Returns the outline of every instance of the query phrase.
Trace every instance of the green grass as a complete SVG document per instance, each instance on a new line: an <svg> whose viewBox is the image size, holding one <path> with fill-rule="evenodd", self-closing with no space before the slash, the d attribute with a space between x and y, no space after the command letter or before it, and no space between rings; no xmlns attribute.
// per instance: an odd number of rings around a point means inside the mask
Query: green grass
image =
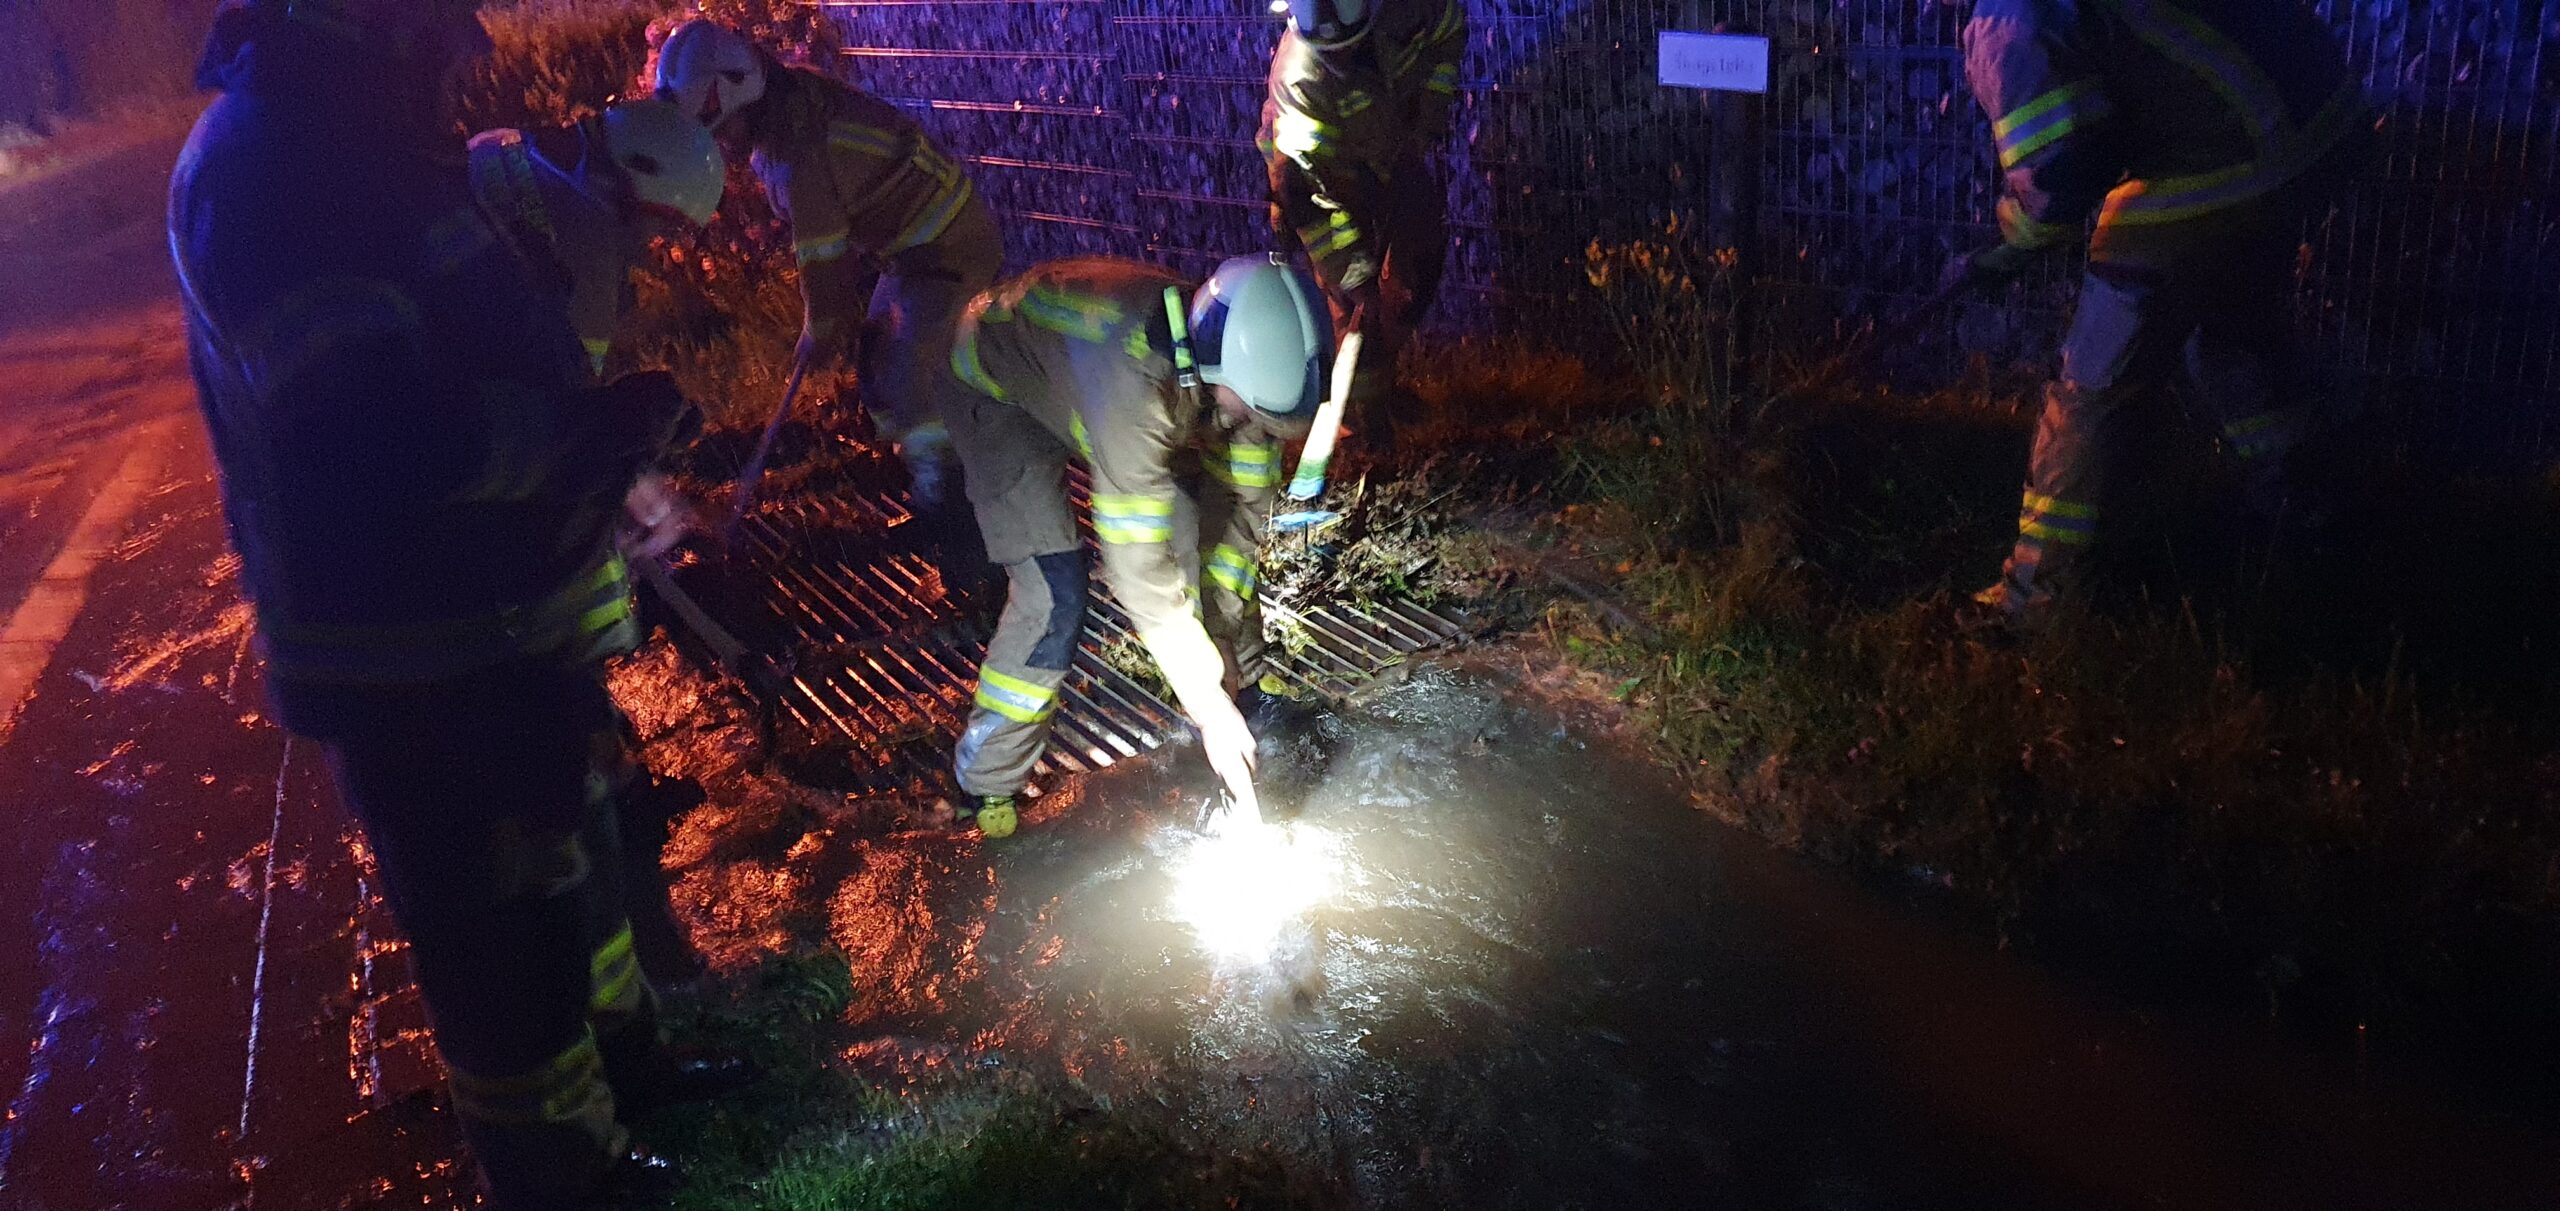
<svg viewBox="0 0 2560 1211"><path fill-rule="evenodd" d="M2120 973L2136 969L2307 1020L2424 1026L2550 1022L2559 1008L2560 806L2549 788L2554 635L2535 546L2560 528L2549 485L2431 479L2348 434L2329 444L2365 497L2342 542L2325 551L2273 551L2222 524L2220 470L2201 448L2163 435L2142 471L2155 503L2125 531L2098 594L2022 640L1959 628L1954 602L1997 571L2024 456L2024 409L1979 385L1918 400L1870 394L1787 401L1677 359L1670 372L1618 386L1615 412L1582 399L1559 431L1550 509L1510 533L1523 564L1563 574L1583 592L1532 603L1535 624L1559 653L1608 674L1639 732L1715 814L1780 843L1940 895L2008 940Z"/></svg>

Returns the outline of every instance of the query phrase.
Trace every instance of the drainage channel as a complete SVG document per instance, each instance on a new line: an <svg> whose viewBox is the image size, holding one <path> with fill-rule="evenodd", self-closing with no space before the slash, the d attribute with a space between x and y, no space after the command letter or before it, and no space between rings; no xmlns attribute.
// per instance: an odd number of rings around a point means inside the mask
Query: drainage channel
<svg viewBox="0 0 2560 1211"><path fill-rule="evenodd" d="M834 491L805 491L766 502L745 519L716 589L675 614L717 652L706 625L749 637L766 676L754 677L786 749L823 752L827 783L855 798L926 794L941 788L951 746L966 719L1002 585L954 587L916 541L917 517L894 492L846 485ZM1130 672L1126 657L1141 650L1129 619L1100 577L1040 773L1051 776L1097 770L1175 740L1186 731L1180 711ZM1463 619L1404 601L1357 607L1265 600L1262 607L1272 636L1268 670L1296 692L1334 698L1350 693L1419 651L1449 643L1464 632ZM1080 505L1089 490L1079 467L1067 486ZM685 592L660 578L660 592Z"/></svg>

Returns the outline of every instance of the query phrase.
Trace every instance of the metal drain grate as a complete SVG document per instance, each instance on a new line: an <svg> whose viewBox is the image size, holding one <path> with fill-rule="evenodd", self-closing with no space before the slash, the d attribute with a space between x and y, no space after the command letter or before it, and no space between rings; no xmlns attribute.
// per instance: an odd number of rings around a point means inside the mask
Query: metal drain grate
<svg viewBox="0 0 2560 1211"><path fill-rule="evenodd" d="M915 514L894 493L848 487L844 491L803 493L768 502L746 520L713 604L688 603L685 609L741 635L757 635L778 676L768 688L779 731L797 751L823 751L827 782L856 797L925 792L942 785L951 747L966 719L1002 581L976 591L947 584L939 568L915 548ZM1087 772L1151 750L1183 734L1182 713L1115 664L1109 654L1141 650L1129 618L1097 575L1094 601L1066 684L1042 775ZM1277 624L1269 668L1294 689L1331 697L1345 695L1419 651L1451 642L1466 629L1457 616L1404 602L1367 610L1264 600L1266 624ZM1068 485L1081 506L1089 490L1079 469Z"/></svg>

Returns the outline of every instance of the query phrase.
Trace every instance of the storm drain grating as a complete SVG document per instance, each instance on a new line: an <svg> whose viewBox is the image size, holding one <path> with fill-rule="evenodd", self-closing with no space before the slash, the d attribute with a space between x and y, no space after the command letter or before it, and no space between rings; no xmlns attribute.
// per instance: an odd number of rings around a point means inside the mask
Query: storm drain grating
<svg viewBox="0 0 2560 1211"><path fill-rule="evenodd" d="M917 543L918 519L895 493L879 489L796 494L764 505L745 521L706 614L751 642L772 662L764 688L779 736L798 753L823 752L827 783L857 797L925 793L942 786L951 748L969 712L978 667L1004 589L999 575L982 584L952 585ZM1147 667L1133 625L1098 575L1095 593L1040 772L1047 775L1093 771L1169 743L1185 731L1181 713L1129 670ZM1363 608L1266 600L1262 606L1272 639L1269 670L1294 690L1331 698L1347 694L1420 651L1448 643L1464 633L1464 620L1450 613L1403 602ZM1087 490L1079 471L1069 488L1082 505Z"/></svg>

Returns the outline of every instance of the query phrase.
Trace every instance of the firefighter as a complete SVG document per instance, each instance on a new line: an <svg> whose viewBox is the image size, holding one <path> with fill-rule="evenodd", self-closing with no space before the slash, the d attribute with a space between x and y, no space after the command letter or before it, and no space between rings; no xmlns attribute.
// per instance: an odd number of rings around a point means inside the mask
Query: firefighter
<svg viewBox="0 0 2560 1211"><path fill-rule="evenodd" d="M610 105L603 113L562 127L534 131L492 130L474 137L467 148L471 186L480 209L563 304L595 376L602 376L631 293L629 276L654 237L679 225L700 226L714 215L725 187L725 166L711 133L671 103L653 98ZM662 862L672 820L704 801L700 787L689 780L660 778L638 760L636 732L617 711L616 728L597 738L598 772L611 793L622 836L621 885L640 963L652 983L662 989L689 984L704 966L672 913Z"/></svg>
<svg viewBox="0 0 2560 1211"><path fill-rule="evenodd" d="M562 127L533 131L504 129L482 132L469 142L470 183L482 209L528 261L541 269L567 298L569 315L595 374L602 375L620 319L631 304L629 276L654 238L680 225L700 226L714 216L725 188L725 170L717 144L704 128L671 103L654 98L613 104L602 113Z"/></svg>
<svg viewBox="0 0 2560 1211"><path fill-rule="evenodd" d="M615 889L614 820L592 775L591 739L612 718L597 661L636 639L618 529L642 552L671 542L668 493L646 470L679 436L691 409L662 374L594 388L562 311L474 207L448 101L458 70L490 47L473 0L231 0L218 14L198 79L221 94L200 118L172 178L168 221L196 377L278 719L326 748L342 798L362 823L431 1016L453 1103L494 1208L578 1208L668 1183L664 1167L631 1149L618 1112L640 1101L706 1091L739 1070L669 1062Z"/></svg>
<svg viewBox="0 0 2560 1211"><path fill-rule="evenodd" d="M1281 482L1281 442L1305 436L1327 380L1332 328L1315 284L1271 255L1228 260L1203 284L1147 264L1105 259L1064 260L1039 266L971 300L958 330L950 369L970 390L949 421L990 557L1007 570L1009 592L955 756L955 774L981 834L1001 839L1017 826L1015 801L1044 745L1087 608L1087 564L1063 476L1072 457L1090 471L1092 521L1106 577L1182 708L1199 730L1212 768L1239 797L1249 794L1255 743L1234 697L1259 669L1263 646L1256 603L1260 536Z"/></svg>
<svg viewBox="0 0 2560 1211"><path fill-rule="evenodd" d="M1280 242L1302 246L1329 298L1339 328L1364 332L1350 403L1353 416L1382 425L1390 439L1404 409L1396 392L1396 362L1407 338L1435 300L1443 275L1447 243L1444 193L1426 165L1426 152L1446 133L1467 33L1464 0L1382 0L1332 0L1288 0L1290 21L1273 60L1258 145L1268 168L1273 233Z"/></svg>
<svg viewBox="0 0 2560 1211"><path fill-rule="evenodd" d="M792 229L805 309L797 360L811 370L843 358L858 340L857 370L863 398L884 435L896 442L916 480L918 503L930 511L938 502L949 435L941 422L952 328L968 299L993 283L1004 256L994 215L961 169L908 117L886 102L813 71L788 67L729 27L698 18L672 30L658 52L657 89L718 134L726 148L747 150L775 211ZM880 276L865 308L860 286L874 269Z"/></svg>
<svg viewBox="0 0 2560 1211"><path fill-rule="evenodd" d="M1970 85L1992 121L2006 191L1997 208L2002 240L1950 267L1958 283L1987 286L2010 281L2097 213L2081 295L2035 433L2017 539L2001 580L1974 599L2010 623L2031 621L2077 576L2100 529L2132 408L2148 405L2183 367L2221 428L2221 445L2241 463L2244 503L2253 513L2281 515L2287 502L2283 463L2299 437L2304 370L2291 349L2286 304L2302 224L2353 168L2372 119L2327 27L2306 7L2287 1L2189 8L2163 0L2108 5L2049 0L1977 0L1962 36Z"/></svg>

